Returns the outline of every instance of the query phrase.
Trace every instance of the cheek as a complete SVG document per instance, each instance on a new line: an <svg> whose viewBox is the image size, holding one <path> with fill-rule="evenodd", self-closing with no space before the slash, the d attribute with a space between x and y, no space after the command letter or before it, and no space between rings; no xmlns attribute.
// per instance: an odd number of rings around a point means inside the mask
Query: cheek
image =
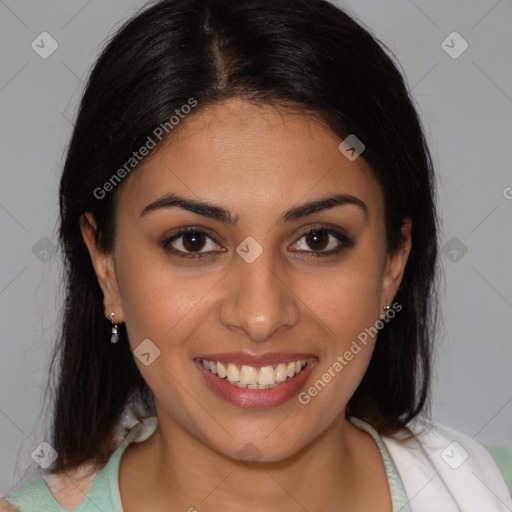
<svg viewBox="0 0 512 512"><path fill-rule="evenodd" d="M321 360L316 378L299 398L300 403L310 408L311 415L317 419L317 429L322 430L334 420L353 395L367 370L376 343L375 326L379 318L380 298L379 267L377 261L370 258L365 261L360 259L356 262L330 274L323 285L315 289L313 281L310 285L314 300L308 305L318 320L317 325L323 324L328 341L319 343L321 350Z"/></svg>
<svg viewBox="0 0 512 512"><path fill-rule="evenodd" d="M200 286L193 288L190 282L184 282L179 279L172 279L168 276L164 277L148 269L144 274L140 274L135 282L128 282L122 295L123 310L125 314L127 331L132 345L136 344L137 340L148 338L154 341L159 347L169 349L178 348L179 342L190 332L194 324L197 328L197 316L201 310L201 298L207 292Z"/></svg>
<svg viewBox="0 0 512 512"><path fill-rule="evenodd" d="M372 244L365 246L364 241L344 262L327 273L322 281L312 278L305 282L309 291L305 296L311 297L308 306L314 314L325 327L324 331L329 339L327 343L322 343L321 362L317 384L305 392L304 400L316 403L313 407L319 407L325 411L326 415L323 420L327 423L337 415L341 407L349 401L364 375L370 361L376 341L375 326L379 318L381 303L380 297L382 260L378 247Z"/></svg>
<svg viewBox="0 0 512 512"><path fill-rule="evenodd" d="M381 260L375 256L376 251L364 253L354 253L342 264L333 268L323 276L310 276L305 280L303 293L305 297L310 297L305 302L314 312L330 329L340 342L356 335L364 328L374 324L380 312L381 303Z"/></svg>
<svg viewBox="0 0 512 512"><path fill-rule="evenodd" d="M162 349L166 340L172 339L178 341L183 338L190 324L195 312L201 308L202 299L208 291L207 279L191 279L189 275L178 267L172 267L166 259L153 250L149 250L142 244L129 244L121 242L117 245L116 271L119 285L121 302L127 331L132 348L145 339L150 339Z"/></svg>

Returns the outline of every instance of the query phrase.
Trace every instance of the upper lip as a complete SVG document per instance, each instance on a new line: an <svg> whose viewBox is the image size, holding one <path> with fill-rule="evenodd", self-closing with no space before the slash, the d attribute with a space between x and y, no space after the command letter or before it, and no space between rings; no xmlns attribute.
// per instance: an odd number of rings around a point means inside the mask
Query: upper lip
<svg viewBox="0 0 512 512"><path fill-rule="evenodd" d="M206 354L197 357L200 359L210 360L216 362L231 363L250 366L259 367L274 365L281 363L286 363L303 360L311 358L317 358L314 354L306 353L276 352L272 353L256 354L248 352L224 352L226 353Z"/></svg>

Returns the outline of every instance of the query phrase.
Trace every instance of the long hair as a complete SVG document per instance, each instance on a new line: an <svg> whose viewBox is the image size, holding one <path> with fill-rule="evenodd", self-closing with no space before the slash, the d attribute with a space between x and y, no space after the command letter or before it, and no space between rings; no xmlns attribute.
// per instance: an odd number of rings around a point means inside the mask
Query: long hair
<svg viewBox="0 0 512 512"><path fill-rule="evenodd" d="M429 408L432 343L436 321L436 283L438 246L433 165L412 97L389 49L346 13L324 0L162 0L147 7L123 25L107 43L92 70L83 95L61 178L59 239L64 258L66 301L62 316L62 334L55 347L52 364L59 367L52 421L52 445L59 455L50 472L70 470L89 460L104 465L115 448L115 434L124 409L136 403L151 412L152 394L138 370L122 324L119 344L109 343L109 322L104 318L103 297L78 223L82 213L91 211L97 224L96 241L102 250L111 251L115 235L115 199L123 184L104 195L97 192L132 156L151 134L193 98L198 103L189 115L234 96L262 105L269 104L288 106L319 116L342 140L353 133L365 144L363 157L380 184L384 195L387 250L392 251L400 242L400 227L405 216L412 219L412 248L396 300L404 309L381 329L371 362L360 384L347 405L347 413L369 422L382 434L392 434Z"/></svg>

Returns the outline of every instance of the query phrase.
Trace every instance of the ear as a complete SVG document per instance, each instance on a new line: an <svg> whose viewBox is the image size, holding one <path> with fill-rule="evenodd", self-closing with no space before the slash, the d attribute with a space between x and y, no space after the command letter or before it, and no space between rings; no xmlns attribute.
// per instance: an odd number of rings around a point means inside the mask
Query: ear
<svg viewBox="0 0 512 512"><path fill-rule="evenodd" d="M113 259L112 252L106 252L100 249L96 242L96 223L91 212L86 212L80 216L80 229L85 243L88 249L95 272L100 286L103 292L104 298L105 317L111 321L110 315L113 311L115 315L115 323L122 323L124 319L121 303L119 289Z"/></svg>
<svg viewBox="0 0 512 512"><path fill-rule="evenodd" d="M391 305L401 283L406 265L412 246L411 238L412 222L411 218L405 218L401 227L401 240L399 245L388 257L382 278L381 301L381 307L387 305ZM382 309L379 311L382 313Z"/></svg>

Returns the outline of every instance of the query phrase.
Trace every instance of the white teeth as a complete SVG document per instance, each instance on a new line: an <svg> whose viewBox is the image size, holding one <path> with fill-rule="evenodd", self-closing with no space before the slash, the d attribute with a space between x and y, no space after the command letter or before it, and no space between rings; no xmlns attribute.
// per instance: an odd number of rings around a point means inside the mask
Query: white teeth
<svg viewBox="0 0 512 512"><path fill-rule="evenodd" d="M266 366L259 369L257 376L257 380L258 384L263 385L269 385L275 383L275 374L274 370L272 366Z"/></svg>
<svg viewBox="0 0 512 512"><path fill-rule="evenodd" d="M263 367L255 367L247 365L242 365L240 369L234 363L224 363L205 360L203 358L202 363L207 370L232 384L242 388L251 389L266 389L276 387L289 378L293 378L297 374L306 366L307 360L300 360L287 363L280 363L275 366L268 365Z"/></svg>
<svg viewBox="0 0 512 512"><path fill-rule="evenodd" d="M277 365L275 372L275 378L276 382L282 382L286 380L287 378L287 366L285 363L281 363Z"/></svg>
<svg viewBox="0 0 512 512"><path fill-rule="evenodd" d="M221 378L225 378L227 375L227 371L223 364L219 362L217 364L217 372L219 377Z"/></svg>
<svg viewBox="0 0 512 512"><path fill-rule="evenodd" d="M231 363L228 364L227 373L227 378L231 383L235 382L240 381L240 373L236 365L235 365Z"/></svg>
<svg viewBox="0 0 512 512"><path fill-rule="evenodd" d="M240 382L244 385L253 385L258 383L258 374L256 368L246 365L242 365L240 373ZM228 378L229 380L229 375Z"/></svg>

